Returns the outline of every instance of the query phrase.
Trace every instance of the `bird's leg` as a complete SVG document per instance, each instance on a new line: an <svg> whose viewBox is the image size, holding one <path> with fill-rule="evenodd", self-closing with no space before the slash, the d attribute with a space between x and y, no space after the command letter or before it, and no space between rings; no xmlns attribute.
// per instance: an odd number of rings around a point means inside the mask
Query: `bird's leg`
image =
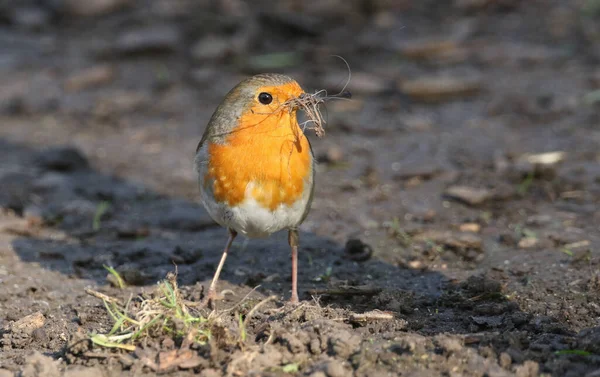
<svg viewBox="0 0 600 377"><path fill-rule="evenodd" d="M297 229L290 229L289 231L288 238L289 244L291 248L292 266L292 292L290 300L291 303L298 303L299 301L297 286L297 259L299 239L299 235Z"/></svg>
<svg viewBox="0 0 600 377"><path fill-rule="evenodd" d="M219 263L207 293L203 300L202 305L203 306L207 305L217 298L216 288L220 273L224 265L230 248L234 240L237 235L237 232L231 229L228 229L229 233L229 236Z"/></svg>

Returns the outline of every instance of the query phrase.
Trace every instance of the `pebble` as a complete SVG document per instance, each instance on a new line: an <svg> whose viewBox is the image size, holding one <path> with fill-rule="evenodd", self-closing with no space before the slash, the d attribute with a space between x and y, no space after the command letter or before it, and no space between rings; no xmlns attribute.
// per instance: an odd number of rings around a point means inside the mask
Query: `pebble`
<svg viewBox="0 0 600 377"><path fill-rule="evenodd" d="M399 89L414 100L429 103L436 103L472 96L478 94L482 89L482 84L480 80L475 78L436 77L424 77L405 81L399 83Z"/></svg>
<svg viewBox="0 0 600 377"><path fill-rule="evenodd" d="M525 361L522 365L516 367L515 370L516 377L537 377L539 374L539 365L538 363L534 361L528 360L529 361Z"/></svg>
<svg viewBox="0 0 600 377"><path fill-rule="evenodd" d="M38 351L34 351L25 357L25 364L20 375L22 377L60 377L61 375L58 365L59 365L59 361L55 361L50 357L44 355Z"/></svg>
<svg viewBox="0 0 600 377"><path fill-rule="evenodd" d="M102 64L85 69L70 76L65 83L65 90L72 92L76 92L87 89L101 86L112 81L115 75L115 69L110 65L106 64Z"/></svg>
<svg viewBox="0 0 600 377"><path fill-rule="evenodd" d="M407 166L400 168L398 173L394 175L394 179L401 180L407 180L415 178L419 178L425 180L431 179L436 175L442 173L442 168L436 163L432 163L425 162L418 164L411 164Z"/></svg>
<svg viewBox="0 0 600 377"><path fill-rule="evenodd" d="M464 224L460 224L459 229L462 232L479 233L481 229L481 227L479 224L475 223L462 223Z"/></svg>
<svg viewBox="0 0 600 377"><path fill-rule="evenodd" d="M558 166L566 157L566 152L560 151L552 151L554 152L549 152L537 154L524 154L517 158L514 165L515 169L519 174L524 175L532 174L538 177L552 178L556 176L556 171Z"/></svg>
<svg viewBox="0 0 600 377"><path fill-rule="evenodd" d="M509 369L512 363L512 359L511 356L507 353L506 352L502 352L499 356L499 364L502 368Z"/></svg>
<svg viewBox="0 0 600 377"><path fill-rule="evenodd" d="M42 168L47 170L64 171L72 171L85 169L89 167L89 163L79 150L73 147L65 146L67 147L52 147L37 153L34 159L36 164Z"/></svg>
<svg viewBox="0 0 600 377"><path fill-rule="evenodd" d="M494 193L490 190L485 188L477 188L466 186L462 186L458 185L456 186L452 186L448 188L444 191L444 195L449 198L465 203L472 206L476 206L480 205L494 197Z"/></svg>
<svg viewBox="0 0 600 377"><path fill-rule="evenodd" d="M26 316L19 320L15 322L12 326L13 331L18 330L23 332L27 334L31 334L35 330L41 328L45 323L45 317L41 312L37 312Z"/></svg>
<svg viewBox="0 0 600 377"><path fill-rule="evenodd" d="M325 372L328 377L344 377L348 376L349 373L343 365L342 363L336 360L331 360L333 361L328 362L325 368Z"/></svg>
<svg viewBox="0 0 600 377"><path fill-rule="evenodd" d="M428 241L444 245L451 248L462 250L469 249L479 251L483 251L483 240L478 236L472 233L464 233L448 231L429 230L415 236L413 240L420 241Z"/></svg>
<svg viewBox="0 0 600 377"><path fill-rule="evenodd" d="M14 377L15 375L14 373L6 369L0 369L0 377Z"/></svg>
<svg viewBox="0 0 600 377"><path fill-rule="evenodd" d="M208 369L203 369L199 375L199 377L221 377L222 375L219 371L215 369L210 368Z"/></svg>
<svg viewBox="0 0 600 377"><path fill-rule="evenodd" d="M520 249L531 249L537 247L540 243L539 239L535 237L525 237L520 240L519 241L517 245Z"/></svg>
<svg viewBox="0 0 600 377"><path fill-rule="evenodd" d="M115 44L117 52L124 54L140 54L154 52L172 52L176 49L180 41L180 35L179 31L175 26L169 25L156 25L158 26L143 27L130 30L119 36Z"/></svg>
<svg viewBox="0 0 600 377"><path fill-rule="evenodd" d="M355 261L365 261L369 259L373 254L373 250L371 246L363 242L359 239L349 239L346 243L345 248L345 252L348 258Z"/></svg>

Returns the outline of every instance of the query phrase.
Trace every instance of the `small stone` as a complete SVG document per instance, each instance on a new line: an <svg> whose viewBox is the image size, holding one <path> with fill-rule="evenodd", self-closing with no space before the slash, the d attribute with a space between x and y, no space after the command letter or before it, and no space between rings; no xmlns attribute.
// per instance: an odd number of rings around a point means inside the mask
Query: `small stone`
<svg viewBox="0 0 600 377"><path fill-rule="evenodd" d="M119 269L119 272L124 281L129 285L138 286L144 285L147 282L148 278L147 274L140 270L136 268L123 267ZM108 274L111 276L113 274Z"/></svg>
<svg viewBox="0 0 600 377"><path fill-rule="evenodd" d="M465 250L469 249L479 251L483 251L483 240L477 235L470 233L464 233L449 231L444 231L430 230L419 234L414 237L413 240L418 241L427 241L437 243L456 250Z"/></svg>
<svg viewBox="0 0 600 377"><path fill-rule="evenodd" d="M430 103L436 103L476 95L482 90L482 84L479 79L471 78L437 77L426 77L400 82L399 89L414 100Z"/></svg>
<svg viewBox="0 0 600 377"><path fill-rule="evenodd" d="M150 232L149 228L143 227L137 227L126 225L118 225L116 230L118 238L131 239L136 239L143 238L149 236Z"/></svg>
<svg viewBox="0 0 600 377"><path fill-rule="evenodd" d="M462 232L479 233L481 229L481 227L479 224L475 223L462 223L464 224L460 224L459 229Z"/></svg>
<svg viewBox="0 0 600 377"><path fill-rule="evenodd" d="M12 326L13 331L18 330L25 333L29 335L35 330L40 328L44 325L45 321L44 315L40 312L36 312L25 317L15 322Z"/></svg>
<svg viewBox="0 0 600 377"><path fill-rule="evenodd" d="M494 193L490 190L485 188L477 188L466 186L451 186L445 190L444 195L452 199L457 200L470 205L475 206L480 205L494 197Z"/></svg>
<svg viewBox="0 0 600 377"><path fill-rule="evenodd" d="M373 254L373 250L371 246L363 242L359 239L349 239L346 243L345 248L345 252L348 258L355 261L365 261L369 259Z"/></svg>
<svg viewBox="0 0 600 377"><path fill-rule="evenodd" d="M542 177L550 179L556 176L556 171L558 164L562 162L566 157L566 153L561 151L556 151L554 152L550 152L538 154L526 154L519 157L515 163L515 170L522 175L532 174L537 177Z"/></svg>
<svg viewBox="0 0 600 377"><path fill-rule="evenodd" d="M344 377L348 376L349 373L340 361L334 360L330 361L329 361L325 367L325 372L328 377Z"/></svg>
<svg viewBox="0 0 600 377"><path fill-rule="evenodd" d="M69 77L65 83L65 88L67 91L76 92L87 89L100 86L109 82L114 78L114 68L110 65L104 64L88 68Z"/></svg>
<svg viewBox="0 0 600 377"><path fill-rule="evenodd" d="M31 334L34 341L42 343L47 341L48 339L48 337L46 331L42 328L38 328L34 330L33 330L32 334Z"/></svg>
<svg viewBox="0 0 600 377"><path fill-rule="evenodd" d="M511 356L507 353L506 352L502 352L499 356L499 364L502 368L507 369L512 365L512 360Z"/></svg>
<svg viewBox="0 0 600 377"><path fill-rule="evenodd" d="M231 44L229 40L220 36L213 35L209 35L197 41L191 48L191 56L196 60L201 62L206 61L223 59L225 57L230 53Z"/></svg>
<svg viewBox="0 0 600 377"><path fill-rule="evenodd" d="M47 170L66 171L71 171L85 169L89 166L87 159L80 153L78 149L71 147L53 147L38 153L35 157L35 161L37 165Z"/></svg>
<svg viewBox="0 0 600 377"><path fill-rule="evenodd" d="M34 351L25 357L25 364L23 368L20 377L60 377L61 375L58 365L59 365L59 361L55 361L50 357L44 355L38 351Z"/></svg>
<svg viewBox="0 0 600 377"><path fill-rule="evenodd" d="M419 178L423 180L428 180L432 178L436 175L442 172L442 170L439 165L435 163L430 163L425 162L418 164L411 164L407 166L400 167L398 174L393 177L398 180L409 180L415 178Z"/></svg>
<svg viewBox="0 0 600 377"><path fill-rule="evenodd" d="M210 368L208 369L204 369L200 372L199 377L221 377L222 375L219 371L215 369Z"/></svg>
<svg viewBox="0 0 600 377"><path fill-rule="evenodd" d="M12 372L6 369L0 368L0 377L15 377L16 375Z"/></svg>
<svg viewBox="0 0 600 377"><path fill-rule="evenodd" d="M116 48L119 53L128 54L138 54L156 52L170 52L175 51L180 40L180 33L176 27L169 25L157 25L159 26L146 27L130 30L121 35L116 42Z"/></svg>
<svg viewBox="0 0 600 377"><path fill-rule="evenodd" d="M434 339L435 343L447 353L456 353L462 350L464 347L461 340L459 338L443 334L435 335Z"/></svg>
<svg viewBox="0 0 600 377"><path fill-rule="evenodd" d="M321 343L319 338L312 338L308 346L309 350L313 355L317 355L321 353Z"/></svg>
<svg viewBox="0 0 600 377"><path fill-rule="evenodd" d="M539 364L536 362L529 360L525 362L521 365L516 367L515 370L516 377L537 377L539 374Z"/></svg>
<svg viewBox="0 0 600 377"><path fill-rule="evenodd" d="M418 208L420 209L411 210L411 212L404 217L408 220L417 221L425 223L429 223L434 221L437 215L436 211L430 208Z"/></svg>
<svg viewBox="0 0 600 377"><path fill-rule="evenodd" d="M537 247L540 243L539 239L535 237L525 237L520 240L519 241L517 245L520 249L531 249Z"/></svg>

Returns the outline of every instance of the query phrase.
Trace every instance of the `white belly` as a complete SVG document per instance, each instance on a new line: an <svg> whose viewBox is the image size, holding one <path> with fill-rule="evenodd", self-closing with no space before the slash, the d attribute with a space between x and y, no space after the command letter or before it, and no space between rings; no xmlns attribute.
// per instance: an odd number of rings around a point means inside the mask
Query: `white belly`
<svg viewBox="0 0 600 377"><path fill-rule="evenodd" d="M295 228L302 222L311 200L311 192L313 183L312 170L305 182L304 191L301 197L290 206L281 204L274 211L262 206L251 196L253 185L252 181L246 186L245 199L239 204L231 208L227 204L217 202L210 190L205 190L202 180L207 170L207 163L205 147L202 147L198 153L195 160L196 170L199 176L199 183L202 202L210 216L220 225L232 229L248 238L263 238L283 229Z"/></svg>

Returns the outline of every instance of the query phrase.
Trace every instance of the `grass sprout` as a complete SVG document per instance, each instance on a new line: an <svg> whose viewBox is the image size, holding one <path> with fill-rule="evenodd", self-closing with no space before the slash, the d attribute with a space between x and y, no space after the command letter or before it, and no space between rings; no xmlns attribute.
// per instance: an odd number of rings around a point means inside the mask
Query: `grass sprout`
<svg viewBox="0 0 600 377"><path fill-rule="evenodd" d="M116 286L121 289L123 289L127 286L124 280L120 274L111 266L104 265L103 267L107 270L112 278L110 279L112 283Z"/></svg>
<svg viewBox="0 0 600 377"><path fill-rule="evenodd" d="M208 319L199 314L195 313L185 304L178 287L175 274L169 273L163 281L159 282L154 292L147 297L138 296L134 301L131 297L125 305L119 305L117 300L103 300L106 309L113 322L111 330L106 334L93 334L89 337L93 343L101 347L116 348L132 351L136 349L136 342L148 336L167 334L175 338L182 338L192 332L196 335L194 341L202 344L207 342L210 338L210 330L208 324Z"/></svg>

